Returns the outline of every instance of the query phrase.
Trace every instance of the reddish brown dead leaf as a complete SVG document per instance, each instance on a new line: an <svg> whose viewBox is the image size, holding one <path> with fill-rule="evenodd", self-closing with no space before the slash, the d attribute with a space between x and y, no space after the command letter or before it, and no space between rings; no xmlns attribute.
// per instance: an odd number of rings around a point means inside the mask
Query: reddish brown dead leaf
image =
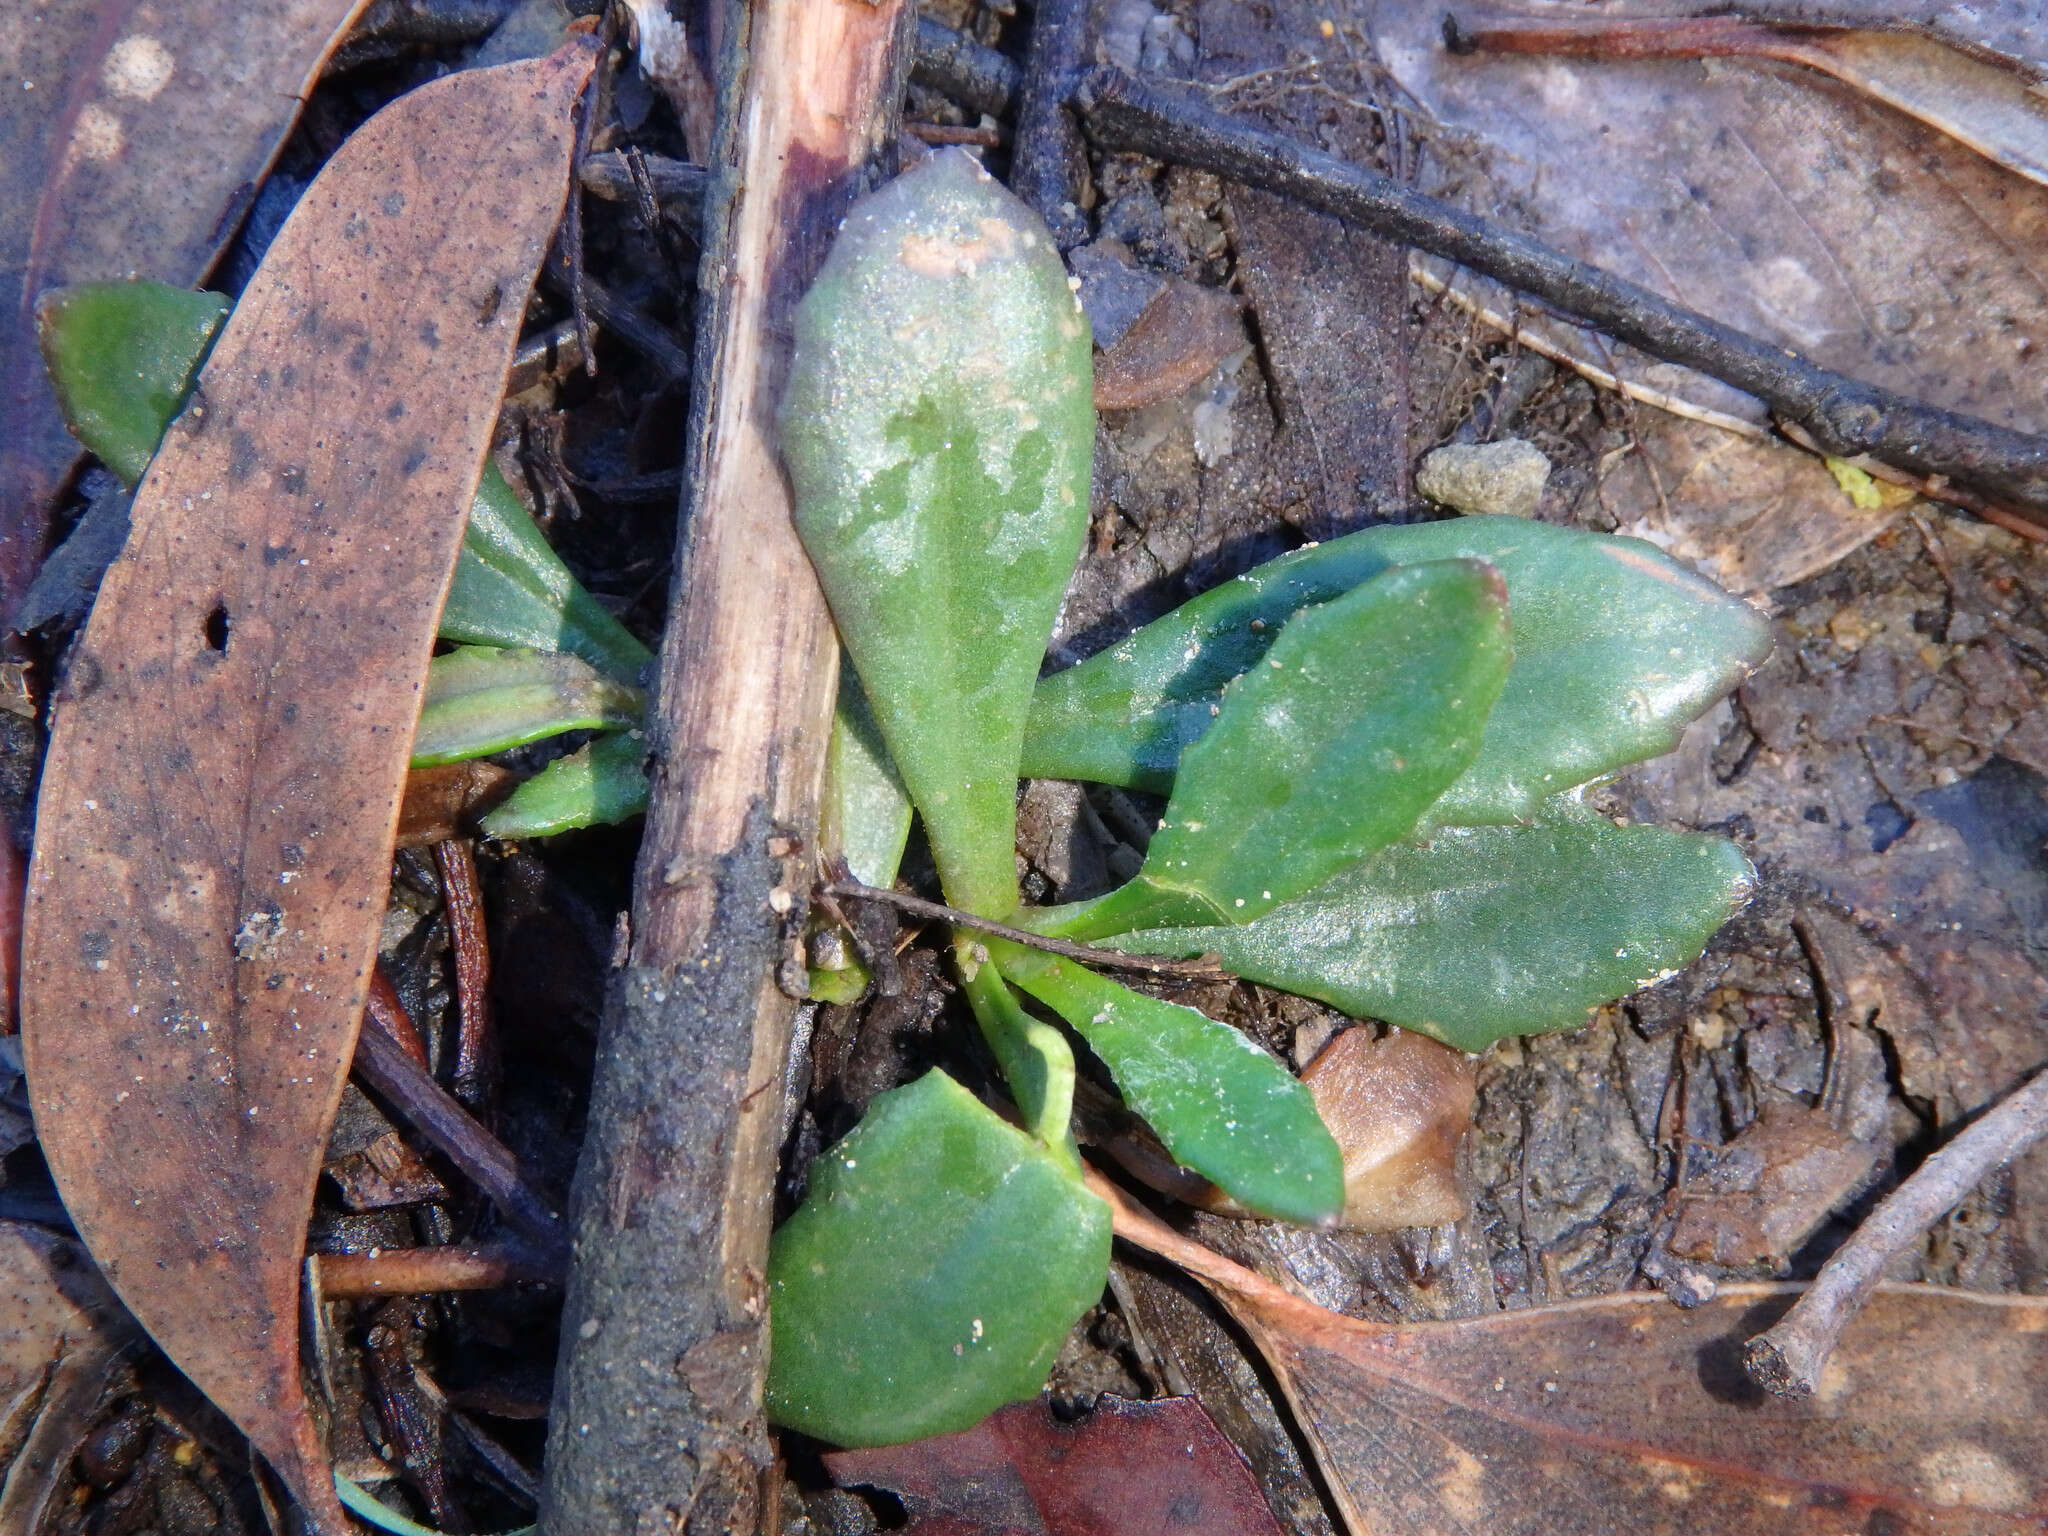
<svg viewBox="0 0 2048 1536"><path fill-rule="evenodd" d="M260 0L227 8L204 0L41 0L0 7L0 366L0 621L10 614L39 558L50 503L80 452L59 415L40 362L33 322L35 298L48 286L138 276L183 285L197 283L232 236L329 51L364 0Z"/></svg>
<svg viewBox="0 0 2048 1536"><path fill-rule="evenodd" d="M0 1532L36 1532L65 1465L90 1426L89 1417L119 1357L137 1338L135 1326L77 1244L38 1227L0 1222L0 1456L11 1458L0 1472Z"/></svg>
<svg viewBox="0 0 2048 1536"><path fill-rule="evenodd" d="M1136 321L1098 361L1093 398L1098 409L1129 410L1168 399L1195 385L1247 341L1237 301L1222 291L1177 279L1154 297Z"/></svg>
<svg viewBox="0 0 2048 1536"><path fill-rule="evenodd" d="M2048 1518L2048 1297L1992 1297L1918 1286L1886 1287L1847 1331L1815 1398L1795 1404L1767 1397L1746 1378L1740 1346L1792 1304L1797 1286L1735 1286L1690 1312L1659 1296L1619 1295L1450 1323L1390 1326L1358 1322L1300 1299L1137 1212L1111 1193L1118 1233L1202 1277L1250 1333L1281 1383L1355 1536L1605 1536L2038 1536Z"/></svg>
<svg viewBox="0 0 2048 1536"><path fill-rule="evenodd" d="M838 1484L882 1487L903 1497L910 1514L909 1536L1162 1536L1193 1531L1205 1536L1279 1536L1279 1528L1245 1460L1193 1397L1139 1403L1105 1396L1091 1415L1074 1425L1058 1421L1043 1400L1008 1406L970 1430L889 1448L829 1453L824 1462Z"/></svg>
<svg viewBox="0 0 2048 1536"><path fill-rule="evenodd" d="M270 1457L324 1530L345 1530L298 1380L297 1266L324 1137L352 1056L384 898L393 833L429 650L529 289L566 195L574 102L592 65L588 43L550 58L461 74L426 86L382 111L332 158L270 248L135 500L129 545L108 573L59 698L41 793L24 943L24 1054L42 1146L81 1234L123 1298L169 1354Z"/></svg>

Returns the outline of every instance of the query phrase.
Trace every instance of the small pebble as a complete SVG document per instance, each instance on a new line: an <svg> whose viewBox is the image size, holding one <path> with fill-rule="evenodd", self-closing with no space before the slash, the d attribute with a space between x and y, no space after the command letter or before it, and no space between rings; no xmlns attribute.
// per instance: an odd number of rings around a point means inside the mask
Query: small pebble
<svg viewBox="0 0 2048 1536"><path fill-rule="evenodd" d="M1542 451L1523 439L1505 439L1485 444L1455 444L1437 449L1424 456L1416 476L1416 489L1427 499L1465 514L1501 514L1529 517L1535 514L1552 466Z"/></svg>

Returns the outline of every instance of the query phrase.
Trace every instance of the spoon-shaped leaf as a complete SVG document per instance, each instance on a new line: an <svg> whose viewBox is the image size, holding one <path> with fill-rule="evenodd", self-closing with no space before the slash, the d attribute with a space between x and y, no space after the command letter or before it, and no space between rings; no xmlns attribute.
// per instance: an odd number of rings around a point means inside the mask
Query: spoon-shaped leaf
<svg viewBox="0 0 2048 1536"><path fill-rule="evenodd" d="M1185 604L1113 647L1040 683L1026 738L1023 773L1032 776L1084 779L1168 792L1183 748L1209 730L1222 687L1260 659L1295 611L1328 600L1395 564L1456 557L1481 558L1497 566L1507 584L1516 655L1478 758L1430 813L1432 823L1509 824L1529 818L1546 797L1673 748L1684 725L1733 687L1770 649L1769 624L1754 610L1641 541L1562 529L1520 518L1475 516L1422 525L1373 528L1276 559Z"/></svg>
<svg viewBox="0 0 2048 1536"><path fill-rule="evenodd" d="M939 153L856 205L797 315L795 360L781 412L782 447L796 491L796 521L903 780L925 822L949 901L998 916L1015 907L1013 794L1034 679L1086 526L1093 437L1089 331L1041 221L962 153Z"/></svg>
<svg viewBox="0 0 2048 1536"><path fill-rule="evenodd" d="M610 733L551 763L516 788L503 803L483 817L478 825L489 836L502 839L543 837L591 826L627 821L645 811L650 794L642 764L647 747L636 731Z"/></svg>
<svg viewBox="0 0 2048 1536"><path fill-rule="evenodd" d="M1398 843L1251 924L1130 933L1108 941L1118 948L1175 955L1214 954L1233 973L1328 1003L1354 1015L1382 1019L1473 1052L1507 1036L1578 1027L1590 1009L1657 980L1694 959L1752 888L1753 871L1741 852L1726 839L1645 826L1620 827L1580 811L1519 828L1440 829L1427 843Z"/></svg>
<svg viewBox="0 0 2048 1536"><path fill-rule="evenodd" d="M589 664L574 656L467 646L431 661L410 764L425 767L479 757L572 730L638 725L645 707L639 691L602 677Z"/></svg>
<svg viewBox="0 0 2048 1536"><path fill-rule="evenodd" d="M73 434L130 488L139 482L169 421L180 408L231 304L225 296L151 282L94 282L52 290L39 299L36 312L39 340L59 405Z"/></svg>
<svg viewBox="0 0 2048 1536"><path fill-rule="evenodd" d="M913 1084L876 1096L860 1126L811 1164L807 1199L773 1237L769 1266L772 1342L766 1402L773 1420L845 1447L890 1444L968 1427L1005 1403L1036 1395L1070 1326L1101 1295L1111 1239L1109 1209L1042 1145L1000 1119L944 1073L934 1070Z"/></svg>
<svg viewBox="0 0 2048 1536"><path fill-rule="evenodd" d="M1005 975L1067 1019L1105 1062L1129 1106L1149 1123L1178 1163L1198 1172L1257 1214L1305 1224L1327 1221L1341 1210L1345 1194L1342 1154L1319 1116L1308 1088L1242 1033L1187 1007L1140 994L1067 959L995 939L987 944Z"/></svg>
<svg viewBox="0 0 2048 1536"><path fill-rule="evenodd" d="M1047 921L1059 932L1082 938L1174 923L1249 921L1401 837L1473 760L1511 660L1505 595L1497 571L1481 561L1449 560L1393 568L1291 621L1261 660L1224 691L1215 725L1185 752L1164 819L1135 880L1102 898Z"/></svg>

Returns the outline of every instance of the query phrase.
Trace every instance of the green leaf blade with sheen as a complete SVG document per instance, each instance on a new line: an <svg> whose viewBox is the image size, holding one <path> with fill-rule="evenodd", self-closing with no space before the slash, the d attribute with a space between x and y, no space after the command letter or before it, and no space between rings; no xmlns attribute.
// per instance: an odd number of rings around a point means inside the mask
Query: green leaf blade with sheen
<svg viewBox="0 0 2048 1536"><path fill-rule="evenodd" d="M1741 852L1726 839L1645 826L1621 827L1579 811L1525 827L1442 829L1428 843L1399 843L1251 924L1128 933L1107 941L1121 949L1172 955L1215 954L1224 968L1241 976L1426 1034L1460 1049L1478 1050L1503 1037L1578 1027L1591 1009L1660 979L1698 957L1715 931L1747 899L1755 874Z"/></svg>
<svg viewBox="0 0 2048 1536"><path fill-rule="evenodd" d="M226 296L151 282L88 282L47 292L37 302L36 317L40 344L59 404L72 433L131 489L140 481L170 420L178 413L231 305Z"/></svg>
<svg viewBox="0 0 2048 1536"><path fill-rule="evenodd" d="M780 417L783 453L796 491L796 521L897 767L926 826L949 901L997 917L1014 908L1014 793L1024 725L1038 668L1086 527L1093 432L1088 328L1041 222L962 154L940 153L855 206L796 318L797 348Z"/></svg>
<svg viewBox="0 0 2048 1536"><path fill-rule="evenodd" d="M842 856L854 878L869 886L893 886L911 826L914 810L852 665L842 657L832 733L828 744L824 785L820 805L819 847L828 855Z"/></svg>
<svg viewBox="0 0 2048 1536"><path fill-rule="evenodd" d="M604 677L580 658L559 654L464 647L432 661L411 757L412 767L427 767L480 757L574 730L638 725L645 707L640 692Z"/></svg>
<svg viewBox="0 0 2048 1536"><path fill-rule="evenodd" d="M647 747L636 731L609 733L546 765L539 773L517 786L508 798L479 821L482 832L496 839L534 838L551 836L596 825L619 824L645 812L649 798L649 784L642 765Z"/></svg>
<svg viewBox="0 0 2048 1536"><path fill-rule="evenodd" d="M1403 836L1473 761L1512 660L1506 597L1497 571L1481 561L1447 560L1393 568L1292 619L1261 660L1225 689L1213 728L1186 749L1164 818L1135 880L1056 923L1061 934L1086 939L1129 929L1185 922L1246 922Z"/></svg>
<svg viewBox="0 0 2048 1536"><path fill-rule="evenodd" d="M1308 1088L1243 1034L1190 1008L1140 994L1069 960L995 939L987 943L1004 975L1065 1018L1106 1063L1128 1105L1148 1122L1177 1161L1213 1182L1251 1210L1281 1220L1313 1225L1333 1218L1343 1206L1343 1157L1319 1116Z"/></svg>
<svg viewBox="0 0 2048 1536"><path fill-rule="evenodd" d="M945 1074L935 1069L911 1085L876 1096L858 1128L812 1163L806 1202L773 1237L769 1267L772 1338L766 1402L772 1420L845 1447L893 1444L969 1427L1001 1405L1036 1395L1070 1327L1101 1294L1111 1241L1109 1209L1035 1140L1005 1123Z"/></svg>
<svg viewBox="0 0 2048 1536"><path fill-rule="evenodd" d="M1531 818L1549 796L1672 749L1685 725L1735 685L1770 650L1769 626L1761 615L1646 543L1508 517L1474 516L1427 524L1373 528L1283 556L1202 595L1085 662L1040 682L1022 761L1027 776L1085 779L1168 793L1183 748L1207 731L1222 687L1262 656L1295 611L1349 590L1393 565L1462 557L1494 563L1506 581L1517 656L1476 761L1429 814L1435 824L1511 824Z"/></svg>

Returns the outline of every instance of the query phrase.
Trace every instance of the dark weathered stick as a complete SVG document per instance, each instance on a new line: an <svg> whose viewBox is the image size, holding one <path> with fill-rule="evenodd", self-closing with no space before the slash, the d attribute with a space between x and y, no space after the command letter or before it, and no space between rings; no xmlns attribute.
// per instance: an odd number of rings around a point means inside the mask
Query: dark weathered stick
<svg viewBox="0 0 2048 1536"><path fill-rule="evenodd" d="M821 888L827 896L885 903L911 914L986 933L1029 947L1102 967L1160 975L1209 979L1230 979L1213 959L1175 960L1094 947L1040 935L903 892L871 886L852 880L835 880Z"/></svg>
<svg viewBox="0 0 2048 1536"><path fill-rule="evenodd" d="M641 157L656 196L666 212L693 213L701 207L709 176L702 167L667 157L649 154ZM636 198L635 182L624 155L616 150L588 156L578 169L581 188L611 202L632 202Z"/></svg>
<svg viewBox="0 0 2048 1536"><path fill-rule="evenodd" d="M1069 82L1084 62L1090 7L1086 0L1037 0L1017 103L1010 176L1011 188L1045 220L1058 247L1063 251L1088 238L1089 220L1079 206L1081 177L1085 174L1085 150L1069 104Z"/></svg>
<svg viewBox="0 0 2048 1536"><path fill-rule="evenodd" d="M786 0L726 10L718 137L703 233L680 545L657 687L650 710L651 800L636 876L629 959L608 1000L572 1207L577 1257L566 1297L540 1519L548 1536L749 1534L780 1517L760 1396L766 1365L766 1259L781 1131L782 1085L795 1003L776 983L801 941L770 894L809 889L797 853L810 844L836 686L837 644L817 581L795 533L772 418L787 368L792 312L877 155L894 145L915 13L902 1Z"/></svg>
<svg viewBox="0 0 2048 1536"><path fill-rule="evenodd" d="M1890 1263L1989 1174L2048 1133L2048 1070L2044 1070L1962 1131L1881 1202L1850 1239L1829 1261L1811 1286L1777 1325L1747 1341L1743 1357L1748 1374L1760 1385L1781 1396L1801 1398L1811 1395L1844 1327L1856 1315Z"/></svg>
<svg viewBox="0 0 2048 1536"><path fill-rule="evenodd" d="M493 1123L499 1073L497 1047L489 1012L490 959L482 892L473 849L467 839L455 838L435 844L434 854L440 877L455 974L458 1025L455 1060L449 1083L456 1097L487 1126Z"/></svg>
<svg viewBox="0 0 2048 1536"><path fill-rule="evenodd" d="M448 1245L354 1253L315 1254L306 1261L318 1295L330 1299L491 1289L522 1283L561 1284L567 1250L545 1252L520 1243L495 1243L487 1245Z"/></svg>
<svg viewBox="0 0 2048 1536"><path fill-rule="evenodd" d="M919 20L912 79L974 111L994 116L1003 115L1009 108L1017 90L1021 72L1010 58L928 18Z"/></svg>
<svg viewBox="0 0 2048 1536"><path fill-rule="evenodd" d="M2048 522L2048 439L1933 407L1805 362L1797 356L1511 231L1288 138L1227 117L1187 94L1102 67L1081 75L1073 93L1088 133L1099 145L1202 168L1239 182L1286 195L1388 238L1452 260L1542 300L1560 312L1666 361L1686 365L1754 395L1811 434L1829 454L1862 455L1972 488L2039 521Z"/></svg>
<svg viewBox="0 0 2048 1536"><path fill-rule="evenodd" d="M384 1027L376 1010L366 1010L365 1025L359 1036L354 1063L354 1074L393 1108L423 1138L482 1190L510 1222L548 1250L560 1250L567 1241L562 1221L524 1175L514 1154L480 1125Z"/></svg>

